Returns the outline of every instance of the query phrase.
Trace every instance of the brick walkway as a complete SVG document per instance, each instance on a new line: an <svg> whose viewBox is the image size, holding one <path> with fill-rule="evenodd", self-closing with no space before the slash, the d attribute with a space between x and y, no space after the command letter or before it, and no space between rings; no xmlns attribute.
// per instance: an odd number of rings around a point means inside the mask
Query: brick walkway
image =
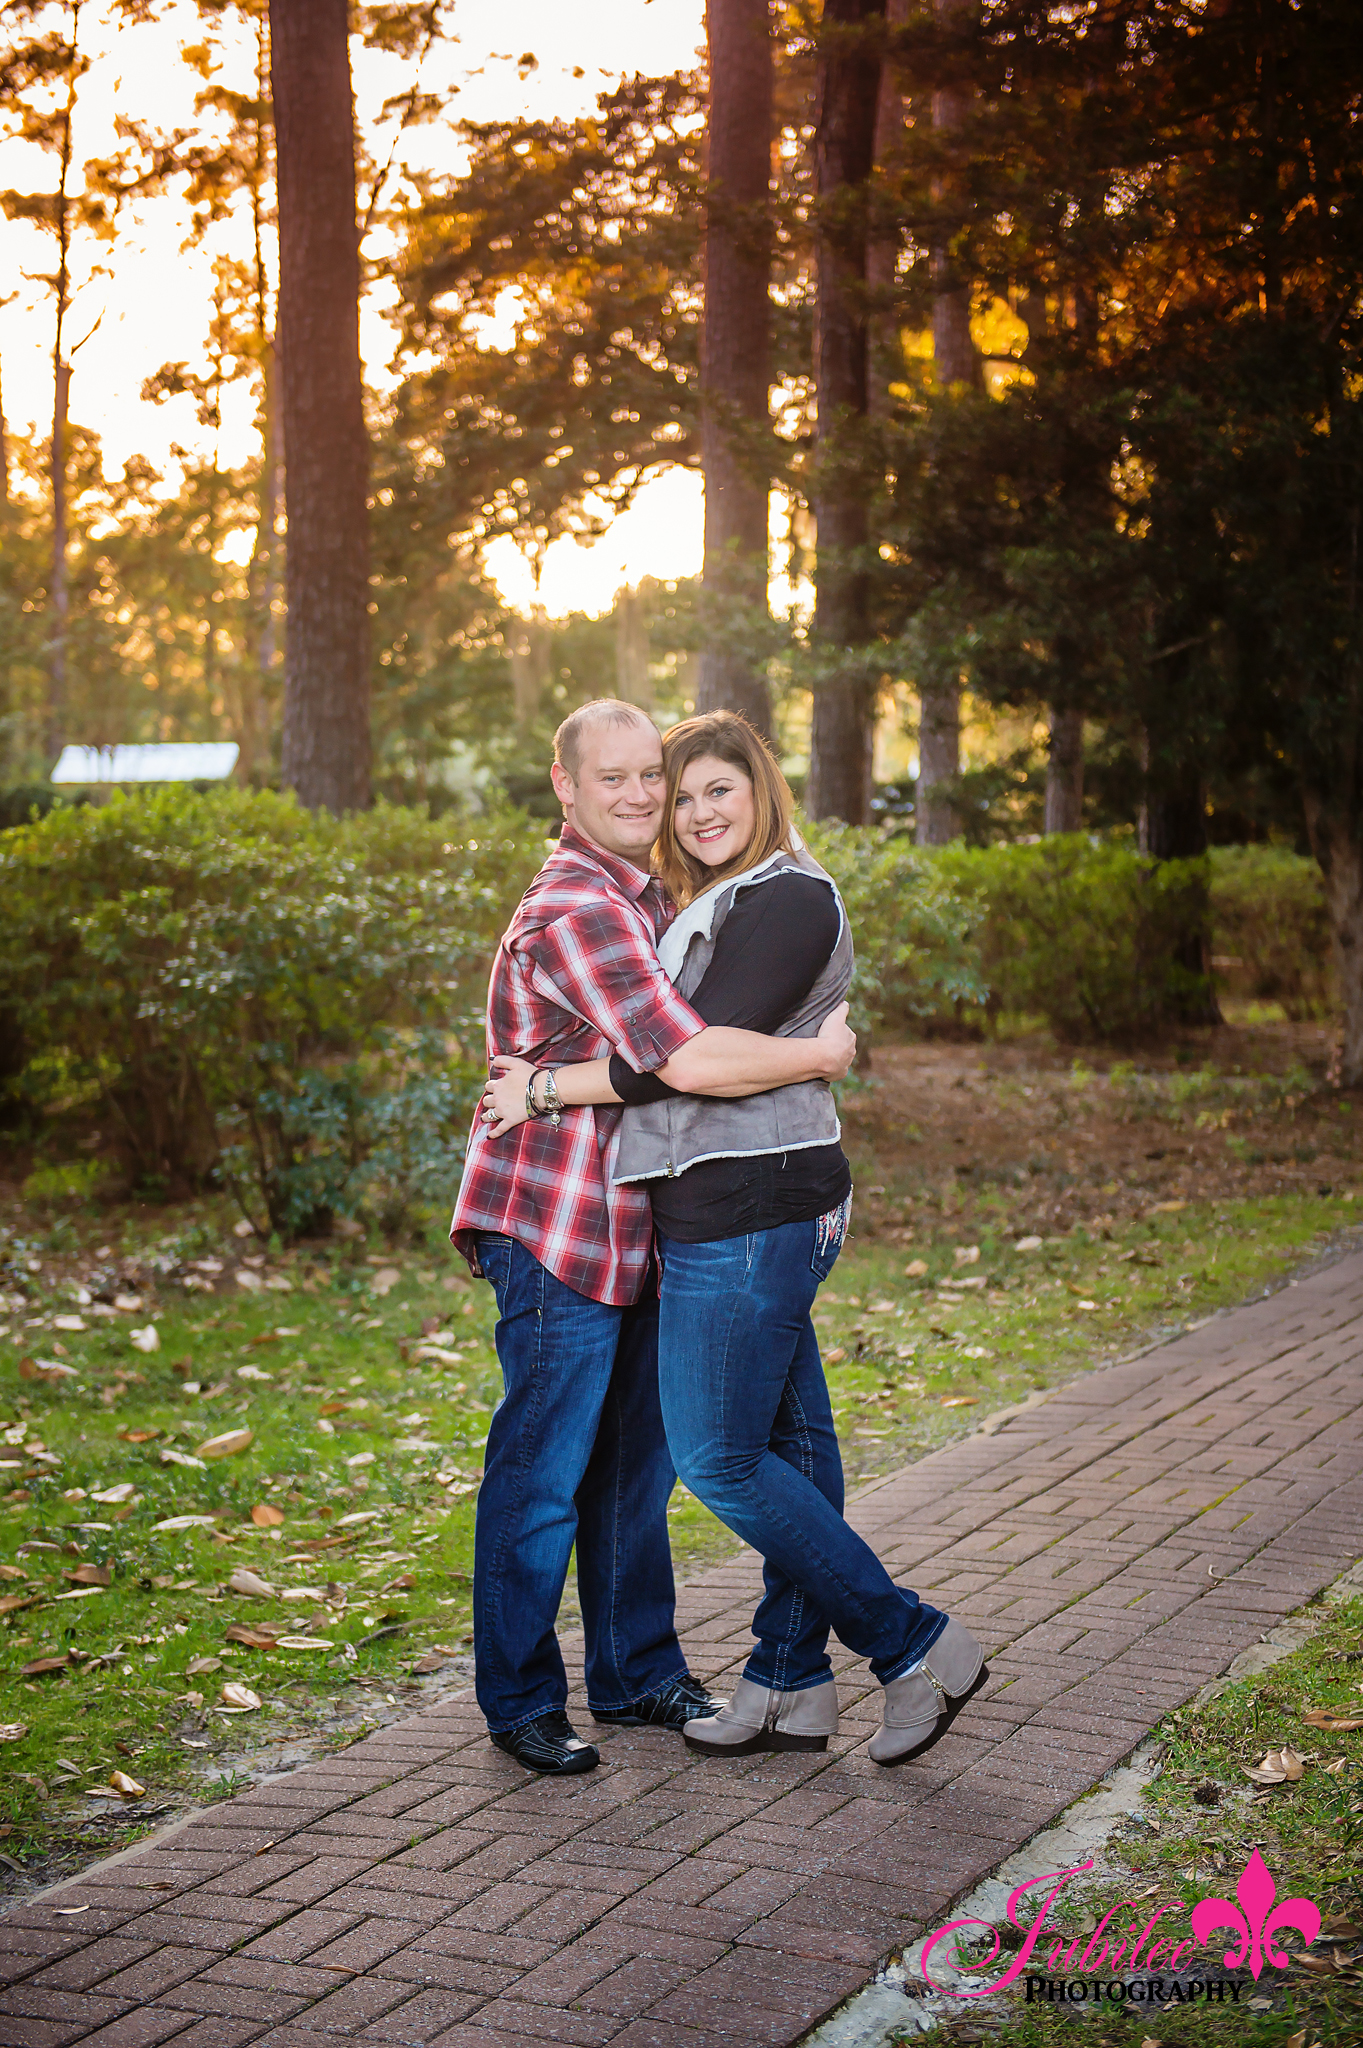
<svg viewBox="0 0 1363 2048"><path fill-rule="evenodd" d="M860 1496L853 1517L896 1572L973 1625L991 1652L991 1685L923 1762L886 1773L865 1758L879 1692L843 1657L844 1733L828 1754L702 1763L666 1733L621 1731L606 1739L599 1771L558 1785L529 1779L488 1745L472 1699L446 1702L334 1756L216 1807L0 1919L0 2047L199 2048L325 2048L343 2034L371 2043L504 2048L511 2042L689 2048L792 2044L980 1878L1129 1752L1148 1727L1354 1560L1363 1544L1363 1255L1353 1255L1311 1279L1128 1363L1095 1372L1028 1413L923 1460ZM750 1553L685 1587L681 1614L693 1669L721 1683L742 1667L758 1569Z"/></svg>

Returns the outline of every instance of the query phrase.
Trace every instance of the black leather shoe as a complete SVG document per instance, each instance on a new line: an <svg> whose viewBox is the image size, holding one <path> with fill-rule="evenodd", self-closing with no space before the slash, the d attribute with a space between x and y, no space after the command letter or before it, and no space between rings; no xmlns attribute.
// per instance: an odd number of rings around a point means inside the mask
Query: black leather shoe
<svg viewBox="0 0 1363 2048"><path fill-rule="evenodd" d="M639 1698L622 1709L592 1710L593 1717L598 1723L628 1726L655 1726L676 1730L684 1729L691 1720L717 1714L727 1704L723 1699L714 1697L687 1671L655 1691Z"/></svg>
<svg viewBox="0 0 1363 2048"><path fill-rule="evenodd" d="M544 1775L575 1775L595 1769L599 1761L599 1751L577 1737L565 1712L557 1709L508 1732L491 1732L491 1742L531 1772Z"/></svg>

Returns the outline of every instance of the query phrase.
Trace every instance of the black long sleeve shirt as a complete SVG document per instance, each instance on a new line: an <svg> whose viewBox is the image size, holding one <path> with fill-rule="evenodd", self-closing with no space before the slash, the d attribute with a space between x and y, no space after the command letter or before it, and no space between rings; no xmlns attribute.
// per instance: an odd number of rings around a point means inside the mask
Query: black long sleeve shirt
<svg viewBox="0 0 1363 2048"><path fill-rule="evenodd" d="M689 1002L706 1023L772 1034L804 999L827 964L838 936L839 912L828 885L811 876L785 873L740 892L718 933L709 968ZM655 1223L662 1233L683 1242L715 1241L821 1215L843 1201L851 1187L850 1167L837 1142L793 1151L699 1162L678 1176L649 1180ZM618 1053L610 1061L611 1086L625 1104L647 1103L677 1093L654 1075L638 1075Z"/></svg>

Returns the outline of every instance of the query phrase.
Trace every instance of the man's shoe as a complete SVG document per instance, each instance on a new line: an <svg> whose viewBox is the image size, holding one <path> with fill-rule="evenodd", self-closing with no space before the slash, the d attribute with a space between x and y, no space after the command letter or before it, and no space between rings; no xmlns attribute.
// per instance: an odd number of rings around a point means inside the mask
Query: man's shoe
<svg viewBox="0 0 1363 2048"><path fill-rule="evenodd" d="M981 1645L963 1624L951 1619L918 1666L886 1685L883 1724L869 1746L870 1759L886 1767L897 1766L925 1752L946 1733L959 1712L990 1677Z"/></svg>
<svg viewBox="0 0 1363 2048"><path fill-rule="evenodd" d="M533 1773L555 1776L580 1774L594 1769L599 1761L599 1751L577 1737L565 1712L555 1709L508 1732L490 1732L491 1743Z"/></svg>
<svg viewBox="0 0 1363 2048"><path fill-rule="evenodd" d="M654 1726L678 1731L699 1717L713 1716L727 1704L724 1699L714 1696L688 1671L620 1709L592 1709L593 1719L599 1723L632 1727Z"/></svg>
<svg viewBox="0 0 1363 2048"><path fill-rule="evenodd" d="M741 1677L730 1702L717 1716L691 1721L684 1730L685 1744L696 1753L718 1757L738 1757L764 1750L789 1751L823 1751L838 1728L838 1704L836 1684L830 1681L799 1691L777 1691L760 1685Z"/></svg>

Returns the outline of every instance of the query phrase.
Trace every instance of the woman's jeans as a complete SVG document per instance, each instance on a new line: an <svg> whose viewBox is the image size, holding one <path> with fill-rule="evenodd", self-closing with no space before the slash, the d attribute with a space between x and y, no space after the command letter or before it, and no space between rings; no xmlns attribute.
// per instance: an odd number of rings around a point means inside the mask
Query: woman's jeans
<svg viewBox="0 0 1363 2048"><path fill-rule="evenodd" d="M495 1336L506 1391L492 1418L476 1515L474 1594L476 1694L491 1731L504 1733L566 1704L568 1685L554 1627L574 1543L585 1636L587 1700L596 1709L622 1708L680 1675L686 1664L674 1629L674 1590L666 1512L675 1477L662 1426L657 1387L657 1302L651 1292L631 1309L597 1303L559 1281L521 1243L486 1232L478 1240L479 1263L494 1287L500 1314Z"/></svg>
<svg viewBox="0 0 1363 2048"><path fill-rule="evenodd" d="M818 1287L837 1259L847 1221L845 1208L828 1216L717 1242L690 1244L659 1236L663 1272L659 1350L660 1390L671 1456L683 1481L722 1521L764 1557L765 1594L752 1621L757 1644L744 1674L758 1685L785 1692L810 1688L832 1677L826 1646L829 1628L887 1684L917 1663L945 1624L945 1616L893 1582L875 1554L844 1520L841 1459L810 1310Z"/></svg>

